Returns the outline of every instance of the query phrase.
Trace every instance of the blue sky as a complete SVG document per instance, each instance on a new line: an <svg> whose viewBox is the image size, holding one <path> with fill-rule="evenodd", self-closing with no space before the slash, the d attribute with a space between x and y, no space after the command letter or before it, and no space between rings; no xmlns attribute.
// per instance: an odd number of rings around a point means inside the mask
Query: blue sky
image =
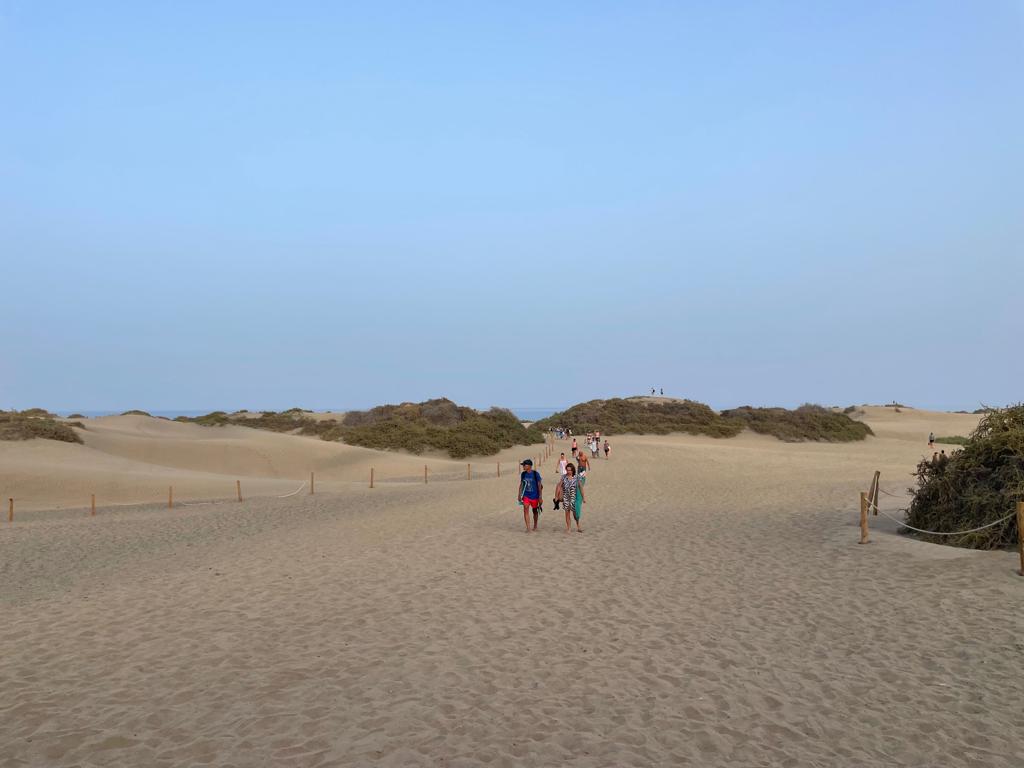
<svg viewBox="0 0 1024 768"><path fill-rule="evenodd" d="M384 3L0 3L0 276L0 407L103 409L354 407L443 395L471 405L558 405L658 388L715 405L888 402L952 409L1024 400L1024 2Z"/></svg>

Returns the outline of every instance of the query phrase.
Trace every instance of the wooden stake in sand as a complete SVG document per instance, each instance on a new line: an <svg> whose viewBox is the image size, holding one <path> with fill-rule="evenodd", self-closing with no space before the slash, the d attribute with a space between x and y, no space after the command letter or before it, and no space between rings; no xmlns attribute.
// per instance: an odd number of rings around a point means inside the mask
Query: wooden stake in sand
<svg viewBox="0 0 1024 768"><path fill-rule="evenodd" d="M374 488L374 468L371 467L370 474L370 489Z"/></svg>
<svg viewBox="0 0 1024 768"><path fill-rule="evenodd" d="M467 480L471 480L471 464L467 463Z"/></svg>
<svg viewBox="0 0 1024 768"><path fill-rule="evenodd" d="M869 542L868 531L868 495L864 492L860 492L860 523L861 535L859 544L865 544Z"/></svg>
<svg viewBox="0 0 1024 768"><path fill-rule="evenodd" d="M428 469L427 465L424 465L424 484L428 484Z"/></svg>
<svg viewBox="0 0 1024 768"><path fill-rule="evenodd" d="M1018 542L1019 540L1020 560L1021 568L1019 574L1024 577L1024 501L1017 502Z"/></svg>
<svg viewBox="0 0 1024 768"><path fill-rule="evenodd" d="M497 476L499 479L501 475L500 470L500 462L498 462L496 463L497 469Z"/></svg>
<svg viewBox="0 0 1024 768"><path fill-rule="evenodd" d="M168 509L173 509L173 486L169 486L168 493Z"/></svg>
<svg viewBox="0 0 1024 768"><path fill-rule="evenodd" d="M95 504L95 494L91 494L91 516L95 516L96 507Z"/></svg>
<svg viewBox="0 0 1024 768"><path fill-rule="evenodd" d="M874 515L877 516L878 512L878 497L879 489L880 471L876 470L874 474L868 494L869 501L873 504Z"/></svg>
<svg viewBox="0 0 1024 768"><path fill-rule="evenodd" d="M240 480L236 480L236 486L237 498L238 502L242 502L242 495L241 491Z"/></svg>
<svg viewBox="0 0 1024 768"><path fill-rule="evenodd" d="M14 514L14 499L9 497L9 504L8 523L13 522Z"/></svg>
<svg viewBox="0 0 1024 768"><path fill-rule="evenodd" d="M310 474L310 495L313 495L315 492L314 478L314 474L312 471Z"/></svg>

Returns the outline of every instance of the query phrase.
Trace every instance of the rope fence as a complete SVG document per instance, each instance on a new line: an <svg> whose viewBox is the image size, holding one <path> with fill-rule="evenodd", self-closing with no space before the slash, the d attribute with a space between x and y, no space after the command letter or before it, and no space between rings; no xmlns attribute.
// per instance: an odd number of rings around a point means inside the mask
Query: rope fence
<svg viewBox="0 0 1024 768"><path fill-rule="evenodd" d="M1018 543L1020 562L1019 575L1024 576L1024 501L1016 502L1016 508L1001 518L973 528L959 531L931 531L915 527L895 517L890 513L909 513L909 508L902 507L897 509L881 510L878 504L877 495L879 491L895 498L903 498L880 488L878 481L880 473L876 471L869 492L860 492L860 544L869 543L868 514L873 511L875 515L880 514L902 527L920 534L932 536L962 536L974 533L1003 524L1016 516L1018 528Z"/></svg>
<svg viewBox="0 0 1024 768"><path fill-rule="evenodd" d="M422 474L404 474L381 478L374 467L369 467L369 488L373 489L382 484L387 485L438 482L468 482L502 477L502 464L515 466L516 462L495 461L493 474L486 470L486 465L467 463L464 471L452 468L441 471L430 470L429 465L424 464ZM174 486L168 486L166 508L185 507L244 502L242 482L239 478L235 483L235 498L225 498L190 501L174 501ZM529 459L538 467L554 455L556 444L554 436L547 436L539 453L532 455ZM272 494L262 497L282 499L294 497L308 487L310 496L315 494L315 472L310 472L308 482L303 482L294 490L280 495ZM15 497L8 497L7 523L15 522ZM350 486L367 482L349 478L333 479L331 484L342 484ZM89 494L89 517L95 516L97 508L96 494ZM146 504L146 501L133 501L126 504ZM509 476L507 468L504 475Z"/></svg>

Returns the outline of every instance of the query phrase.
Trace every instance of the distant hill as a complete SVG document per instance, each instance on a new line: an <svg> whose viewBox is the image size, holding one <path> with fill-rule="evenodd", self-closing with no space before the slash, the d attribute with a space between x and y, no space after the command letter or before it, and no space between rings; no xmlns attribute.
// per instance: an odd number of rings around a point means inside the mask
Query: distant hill
<svg viewBox="0 0 1024 768"><path fill-rule="evenodd" d="M808 404L794 410L779 408L754 408L747 406L718 413L705 404L693 401L664 398L635 397L588 401L551 416L533 425L547 430L557 426L570 427L576 434L599 430L606 434L664 434L679 432L722 438L733 437L746 428L759 433L770 434L786 442L815 441L841 442L861 440L873 433L867 425L820 406Z"/></svg>
<svg viewBox="0 0 1024 768"><path fill-rule="evenodd" d="M340 434L346 443L381 449L402 449L417 453L430 449L446 451L453 459L473 455L491 455L514 445L529 445L544 442L543 433L534 426L526 428L510 410L495 408L482 412L458 405L444 397L419 403L379 406L367 411L348 412L340 426ZM322 431L324 422L319 422Z"/></svg>
<svg viewBox="0 0 1024 768"><path fill-rule="evenodd" d="M474 455L492 455L515 445L529 445L543 442L543 433L538 429L525 427L511 411L495 408L482 412L456 404L445 397L424 402L377 406L369 410L348 412L343 418L312 418L309 411L296 408L283 412L242 413L230 414L220 411L197 417L177 417L177 421L194 423L204 426L234 425L277 432L317 436L324 440L335 441L377 449L404 450L419 454L430 449L447 452L453 459Z"/></svg>
<svg viewBox="0 0 1024 768"><path fill-rule="evenodd" d="M852 419L844 413L838 413L817 405L805 404L794 410L779 408L754 408L747 406L720 412L722 418L739 423L757 433L768 434L786 442L818 441L837 442L850 442L864 439L874 433L867 424Z"/></svg>
<svg viewBox="0 0 1024 768"><path fill-rule="evenodd" d="M578 434L599 430L606 434L632 433L637 434L667 434L673 432L708 435L714 437L733 437L742 430L742 425L726 421L707 405L693 401L638 397L622 399L594 400L578 404L533 424L539 428L568 427Z"/></svg>

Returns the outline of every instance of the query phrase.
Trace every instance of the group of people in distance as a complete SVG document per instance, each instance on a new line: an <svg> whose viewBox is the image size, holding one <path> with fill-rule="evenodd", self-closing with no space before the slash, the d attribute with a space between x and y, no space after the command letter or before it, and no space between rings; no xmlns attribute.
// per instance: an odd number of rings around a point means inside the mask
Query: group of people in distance
<svg viewBox="0 0 1024 768"><path fill-rule="evenodd" d="M564 452L560 454L558 464L559 478L553 501L554 508L564 507L566 532L571 532L574 520L577 532L583 533L581 524L582 506L586 501L584 488L591 465L590 460L578 446L577 440L573 437L571 449L574 462L567 460ZM524 521L527 533L537 530L540 514L543 510L543 481L539 472L535 470L531 458L522 461L518 499L518 503L523 507ZM600 432L587 433L587 443L593 458L598 456L600 444ZM603 448L607 460L610 454L610 445L606 437Z"/></svg>

